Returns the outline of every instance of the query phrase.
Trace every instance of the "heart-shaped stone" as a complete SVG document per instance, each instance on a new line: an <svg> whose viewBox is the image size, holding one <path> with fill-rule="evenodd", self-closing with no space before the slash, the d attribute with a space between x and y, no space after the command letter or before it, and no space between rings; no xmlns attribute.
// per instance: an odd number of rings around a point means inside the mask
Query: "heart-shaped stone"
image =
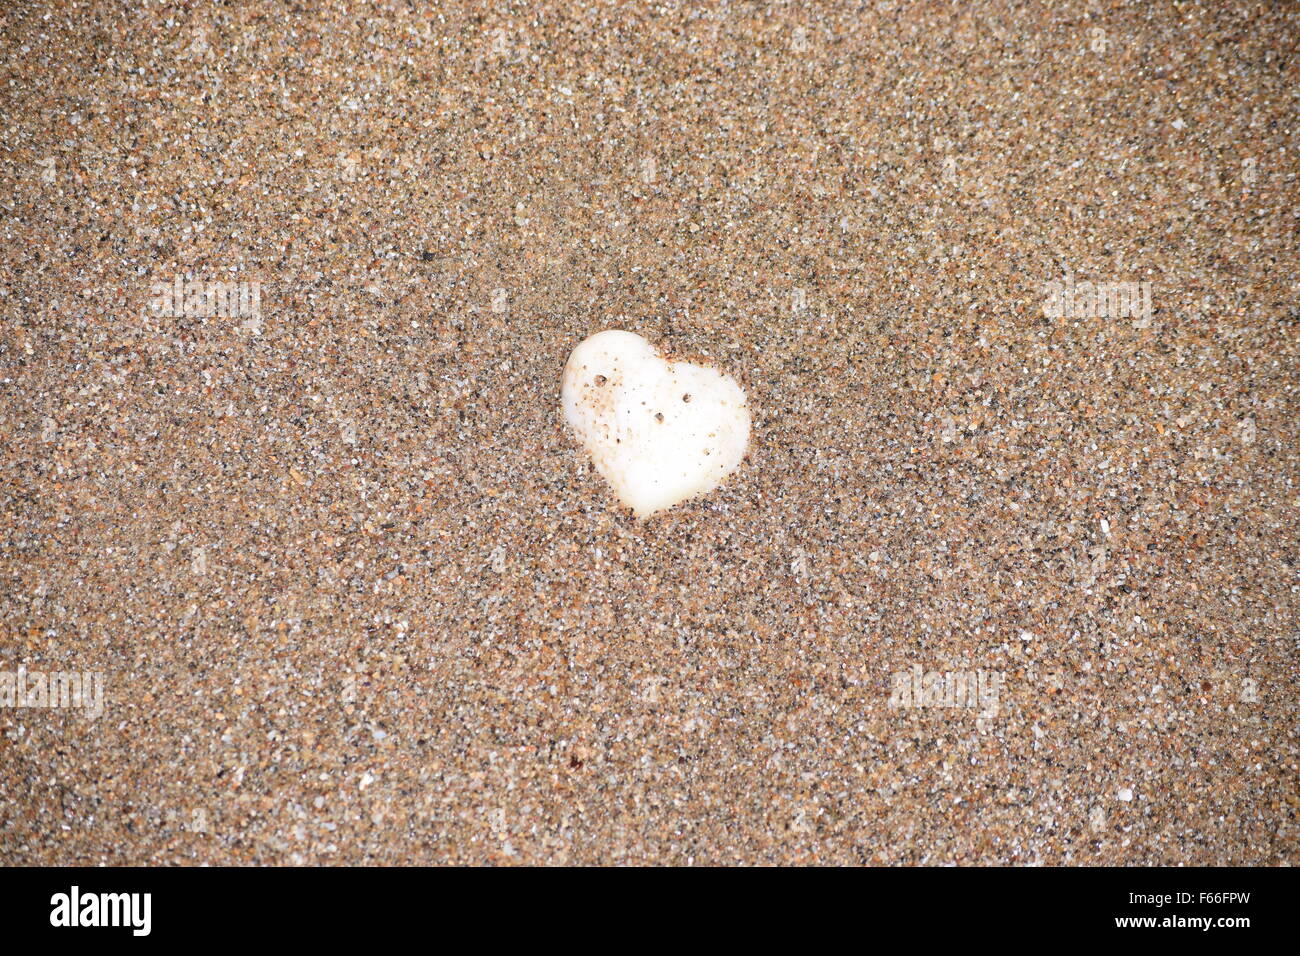
<svg viewBox="0 0 1300 956"><path fill-rule="evenodd" d="M685 362L666 362L651 344L637 334L610 329L590 336L573 350L564 369L561 394L565 417L590 455L597 470L610 484L621 501L641 519L693 496L710 491L739 466L747 450L751 419L744 392L733 378L714 369Z"/></svg>

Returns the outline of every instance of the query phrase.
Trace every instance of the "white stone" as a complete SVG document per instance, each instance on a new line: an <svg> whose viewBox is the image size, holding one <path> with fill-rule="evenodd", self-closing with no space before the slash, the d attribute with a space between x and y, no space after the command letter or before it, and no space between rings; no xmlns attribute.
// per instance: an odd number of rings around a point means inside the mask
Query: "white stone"
<svg viewBox="0 0 1300 956"><path fill-rule="evenodd" d="M621 502L642 518L713 489L739 466L746 453L752 420L744 392L732 377L714 369L684 362L666 362L646 339L626 331L610 330L591 335L573 350L564 369L561 393L564 416L591 457L598 472L609 482Z"/></svg>

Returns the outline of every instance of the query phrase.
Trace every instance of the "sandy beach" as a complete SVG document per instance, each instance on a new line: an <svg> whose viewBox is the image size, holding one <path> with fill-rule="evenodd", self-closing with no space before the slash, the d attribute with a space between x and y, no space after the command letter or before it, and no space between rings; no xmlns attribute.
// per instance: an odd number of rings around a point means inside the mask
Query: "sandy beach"
<svg viewBox="0 0 1300 956"><path fill-rule="evenodd" d="M7 6L0 16L0 237L0 864L1292 864L1297 858L1298 528L1297 5L1266 2L473 3L193 3L142 6L91 3ZM748 457L717 489L640 521L620 506L560 414L560 376L572 348L601 329L622 329L736 377L753 409Z"/></svg>

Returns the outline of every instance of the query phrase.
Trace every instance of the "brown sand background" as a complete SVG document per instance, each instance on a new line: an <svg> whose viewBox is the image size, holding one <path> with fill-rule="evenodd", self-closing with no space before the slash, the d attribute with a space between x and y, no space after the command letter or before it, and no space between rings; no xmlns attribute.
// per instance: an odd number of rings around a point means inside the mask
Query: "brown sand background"
<svg viewBox="0 0 1300 956"><path fill-rule="evenodd" d="M0 669L103 671L106 712L0 709L0 861L6 863L849 862L1276 864L1295 860L1297 844L1297 4L893 2L855 4L312 4L12 4L2 12L0 307ZM557 382L569 348L608 326L633 329L674 352L707 355L743 380L756 413L751 459L720 490L639 525L618 508L561 424ZM999 714L889 707L892 673L910 668L1004 672ZM190 271L199 279L261 282L261 321L149 315L151 285ZM1042 286L1068 268L1077 280L1153 282L1152 320L1044 317Z"/></svg>

